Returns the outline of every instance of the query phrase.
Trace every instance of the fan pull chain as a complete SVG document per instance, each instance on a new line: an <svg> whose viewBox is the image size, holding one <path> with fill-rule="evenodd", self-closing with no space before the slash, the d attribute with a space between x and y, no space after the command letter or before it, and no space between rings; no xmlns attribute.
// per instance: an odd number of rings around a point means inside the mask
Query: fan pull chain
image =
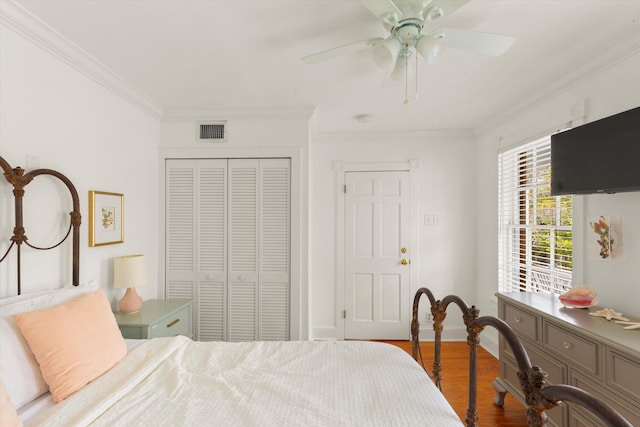
<svg viewBox="0 0 640 427"><path fill-rule="evenodd" d="M404 56L405 61L405 98L403 102L405 106L409 104L408 95L408 60L409 56L407 52L407 55Z"/></svg>
<svg viewBox="0 0 640 427"><path fill-rule="evenodd" d="M415 58L415 86L414 99L418 100L417 99L419 98L418 89L418 80L419 76L418 71L418 55L416 51Z"/></svg>

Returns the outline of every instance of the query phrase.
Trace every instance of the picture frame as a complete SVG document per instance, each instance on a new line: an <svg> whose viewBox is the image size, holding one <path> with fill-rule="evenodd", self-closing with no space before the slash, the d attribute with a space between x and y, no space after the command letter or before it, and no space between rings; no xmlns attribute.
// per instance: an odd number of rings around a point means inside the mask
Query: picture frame
<svg viewBox="0 0 640 427"><path fill-rule="evenodd" d="M92 247L113 244L124 243L124 194L91 190L89 192L89 246Z"/></svg>

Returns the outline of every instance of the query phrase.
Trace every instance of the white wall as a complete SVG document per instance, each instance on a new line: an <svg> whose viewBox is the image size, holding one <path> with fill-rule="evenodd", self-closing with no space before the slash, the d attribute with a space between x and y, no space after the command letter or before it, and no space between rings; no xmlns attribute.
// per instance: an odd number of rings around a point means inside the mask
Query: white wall
<svg viewBox="0 0 640 427"><path fill-rule="evenodd" d="M561 78L553 91L541 99L533 100L522 108L515 106L513 115L499 119L479 136L477 154L477 210L478 216L477 239L477 272L478 276L475 300L483 314L496 315L497 309L494 294L497 290L497 153L500 148L552 133L580 114L574 107L586 100L586 121L590 122L640 105L640 95L638 81L640 66L640 44L632 39L628 45L619 47L606 58L601 58ZM574 276L579 284L583 284L592 288L599 294L599 304L631 316L640 317L640 309L637 303L640 299L640 192L609 195L576 196L575 201L577 208L574 212ZM624 214L625 261L615 263L607 263L590 259L586 252L585 239L594 238L584 219L599 214Z"/></svg>
<svg viewBox="0 0 640 427"><path fill-rule="evenodd" d="M336 177L333 165L335 161L373 163L418 161L418 215L414 230L418 235L418 247L411 256L411 262L418 265L417 282L412 284L412 291L423 286L430 288L437 299L454 293L472 302L475 279L475 201L473 181L475 176L475 147L470 134L463 132L434 133L419 135L400 132L386 135L353 134L349 135L326 135L312 144L311 181L311 259L310 264L313 337L336 338L341 320L337 315L344 307L336 307L337 294L344 291L337 288L336 265L336 198ZM438 214L440 226L424 226L424 214ZM453 308L448 325L459 323Z"/></svg>
<svg viewBox="0 0 640 427"><path fill-rule="evenodd" d="M105 290L114 304L123 291L112 289L112 257L140 252L146 255L150 285L138 289L143 299L157 296L158 160L159 122L133 105L41 47L3 25L0 29L0 154L13 167L54 169L66 175L75 185L79 194L82 218L80 245L80 282L85 283L95 279ZM71 210L71 200L66 194L66 187L54 184L55 180L38 178L26 188L25 205L25 228L30 241L34 244L43 246L55 243L62 231L51 232L52 227L66 229L68 218L47 216L47 212L59 212L61 208ZM88 247L88 190L124 193L125 217L125 243L98 247ZM71 281L70 245L55 254L37 253L28 248L23 250L23 292L54 288ZM0 224L0 252L5 253L13 227L13 214L10 185L2 178L0 185L1 199ZM15 253L0 265L0 297L15 294ZM26 164L27 156L38 159ZM31 194L40 201L30 201Z"/></svg>

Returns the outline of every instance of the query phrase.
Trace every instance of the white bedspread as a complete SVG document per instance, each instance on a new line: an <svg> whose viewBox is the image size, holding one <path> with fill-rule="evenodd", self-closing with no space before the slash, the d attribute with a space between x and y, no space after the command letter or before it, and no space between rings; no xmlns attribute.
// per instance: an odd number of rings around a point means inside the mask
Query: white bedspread
<svg viewBox="0 0 640 427"><path fill-rule="evenodd" d="M195 342L183 337L152 339L129 353L126 358L107 373L71 397L27 421L27 426L232 426L461 426L461 422L444 398L418 364L401 349L387 344L366 342L255 342L249 343Z"/></svg>

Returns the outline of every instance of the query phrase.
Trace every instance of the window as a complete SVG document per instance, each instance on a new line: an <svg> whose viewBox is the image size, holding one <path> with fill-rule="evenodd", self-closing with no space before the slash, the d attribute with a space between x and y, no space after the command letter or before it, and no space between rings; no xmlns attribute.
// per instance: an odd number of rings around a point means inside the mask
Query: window
<svg viewBox="0 0 640 427"><path fill-rule="evenodd" d="M524 291L543 292L560 294L571 288L572 266L572 196L550 196L550 136L499 153L499 291Z"/></svg>

